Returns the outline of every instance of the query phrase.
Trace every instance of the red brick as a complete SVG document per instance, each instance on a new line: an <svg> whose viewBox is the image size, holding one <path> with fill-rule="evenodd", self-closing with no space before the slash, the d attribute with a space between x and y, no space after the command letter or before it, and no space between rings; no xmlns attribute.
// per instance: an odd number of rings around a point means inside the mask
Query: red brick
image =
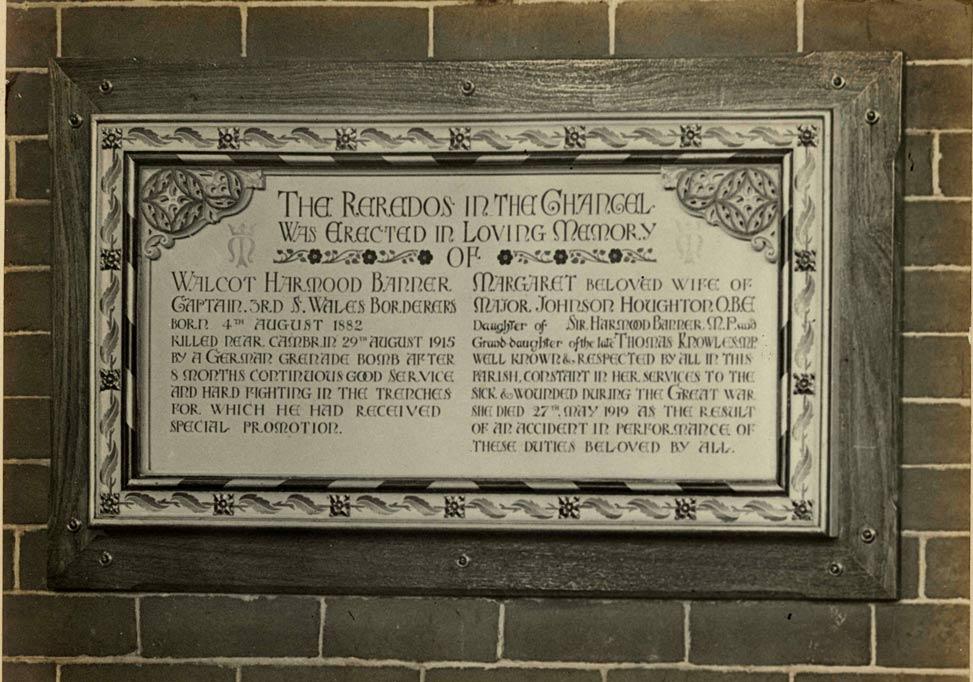
<svg viewBox="0 0 973 682"><path fill-rule="evenodd" d="M848 665L863 665L868 663L870 654L870 615L867 605L848 603L832 604L817 602L722 602L693 602L690 612L690 662L704 664L775 665L783 664Z"/></svg>
<svg viewBox="0 0 973 682"><path fill-rule="evenodd" d="M266 666L244 668L242 672L242 682L311 682L419 682L419 670L395 667L313 666ZM427 672L427 681L430 679Z"/></svg>
<svg viewBox="0 0 973 682"><path fill-rule="evenodd" d="M135 603L133 598L101 595L94 596L40 595L5 595L3 602L3 626L4 654L10 656L106 656L132 654L136 649Z"/></svg>
<svg viewBox="0 0 973 682"><path fill-rule="evenodd" d="M55 10L50 8L24 8L7 6L6 47L7 67L46 67L49 58L56 56L56 21Z"/></svg>
<svg viewBox="0 0 973 682"><path fill-rule="evenodd" d="M15 154L16 164L16 176L15 181L16 197L26 199L46 199L50 197L52 168L50 151L46 140L25 140L17 142Z"/></svg>
<svg viewBox="0 0 973 682"><path fill-rule="evenodd" d="M962 338L938 337L908 337L903 340L903 394L908 397L969 397L970 373L969 375L970 350L968 342Z"/></svg>
<svg viewBox="0 0 973 682"><path fill-rule="evenodd" d="M421 8L396 8L372 6L364 7L255 7L248 10L247 31L247 54L249 60L291 58L295 59L362 60L391 60L422 59L426 57L428 48L428 11Z"/></svg>
<svg viewBox="0 0 973 682"><path fill-rule="evenodd" d="M45 399L29 399L8 398L4 400L4 418L3 451L5 459L21 459L50 458L51 445L50 401Z"/></svg>
<svg viewBox="0 0 973 682"><path fill-rule="evenodd" d="M785 682L789 679L786 673L758 673L750 671L742 672L733 671L729 672L701 670L676 670L664 669L626 669L609 671L608 682Z"/></svg>
<svg viewBox="0 0 973 682"><path fill-rule="evenodd" d="M925 595L931 598L970 598L970 543L968 538L942 537L944 538L928 538L926 546L926 574Z"/></svg>
<svg viewBox="0 0 973 682"><path fill-rule="evenodd" d="M905 135L905 160L904 169L905 193L910 196L929 196L933 193L932 180L932 135Z"/></svg>
<svg viewBox="0 0 973 682"><path fill-rule="evenodd" d="M5 202L5 265L42 265L51 263L51 243L53 239L51 221L51 208L46 205L28 205Z"/></svg>
<svg viewBox="0 0 973 682"><path fill-rule="evenodd" d="M12 590L15 582L14 575L14 550L16 541L13 530L3 530L2 535L3 544L2 561L2 588L4 592Z"/></svg>
<svg viewBox="0 0 973 682"><path fill-rule="evenodd" d="M877 664L881 666L916 668L966 668L969 664L969 607L956 605L902 604L876 604Z"/></svg>
<svg viewBox="0 0 973 682"><path fill-rule="evenodd" d="M179 682L183 681L200 682L234 682L237 673L233 667L212 665L126 664L70 665L62 666L60 682Z"/></svg>
<svg viewBox="0 0 973 682"><path fill-rule="evenodd" d="M909 265L970 265L971 208L969 202L957 202L925 201L923 202L907 202L903 205L904 239L904 264Z"/></svg>
<svg viewBox="0 0 973 682"><path fill-rule="evenodd" d="M908 66L905 70L905 127L924 129L947 128L962 128L967 129L971 127L971 68L967 66L945 65L933 66Z"/></svg>
<svg viewBox="0 0 973 682"><path fill-rule="evenodd" d="M609 57L608 30L608 4L603 2L581 4L549 2L547 3L513 4L506 3L446 6L436 7L434 13L434 53L437 58L458 59L562 58Z"/></svg>
<svg viewBox="0 0 973 682"><path fill-rule="evenodd" d="M20 588L26 590L47 590L46 574L47 570L47 533L46 529L24 531L20 539Z"/></svg>
<svg viewBox="0 0 973 682"><path fill-rule="evenodd" d="M938 404L904 404L902 408L903 434L903 463L908 464L937 464L968 463L970 459L970 408L962 405Z"/></svg>
<svg viewBox="0 0 973 682"><path fill-rule="evenodd" d="M940 138L940 151L941 155L939 170L940 187L944 195L948 196L969 197L973 192L971 188L971 134L943 134Z"/></svg>
<svg viewBox="0 0 973 682"><path fill-rule="evenodd" d="M180 6L176 9L165 8L101 7L70 7L62 10L62 55L71 57L142 58L163 61L176 61L231 60L239 58L241 50L240 13L237 8ZM288 42L290 38L281 33L280 44Z"/></svg>
<svg viewBox="0 0 973 682"><path fill-rule="evenodd" d="M6 272L4 294L4 331L51 331L51 273L48 271Z"/></svg>
<svg viewBox="0 0 973 682"><path fill-rule="evenodd" d="M899 563L900 567L899 582L899 599L910 599L918 597L919 568L919 542L917 538L911 537L903 537L900 542Z"/></svg>
<svg viewBox="0 0 973 682"><path fill-rule="evenodd" d="M969 682L970 678L964 675L914 675L899 672L891 673L871 673L864 670L860 672L832 673L798 673L793 682Z"/></svg>
<svg viewBox="0 0 973 682"><path fill-rule="evenodd" d="M3 498L3 513L4 523L21 524L41 524L47 522L50 467L36 464L22 464L4 463Z"/></svg>
<svg viewBox="0 0 973 682"><path fill-rule="evenodd" d="M56 667L54 663L32 663L12 662L6 661L2 663L2 674L0 677L7 682L55 682L56 678Z"/></svg>
<svg viewBox="0 0 973 682"><path fill-rule="evenodd" d="M901 476L901 517L902 527L907 530L968 530L970 513L970 476L968 470L945 470L913 469L902 469Z"/></svg>
<svg viewBox="0 0 973 682"><path fill-rule="evenodd" d="M684 658L683 624L684 612L680 602L659 601L519 600L507 602L505 619L504 654L506 658L523 660L588 661L598 662L613 661L649 662L654 661L678 661Z"/></svg>
<svg viewBox="0 0 973 682"><path fill-rule="evenodd" d="M932 135L925 134L921 135L905 135L904 184L905 194L911 196L929 196L933 194L932 179Z"/></svg>
<svg viewBox="0 0 973 682"><path fill-rule="evenodd" d="M808 51L829 50L867 51L888 50L903 50L910 59L968 58L971 52L971 8L969 2L953 0L875 0L851 2L847 0L806 0L804 7L804 49Z"/></svg>
<svg viewBox="0 0 973 682"><path fill-rule="evenodd" d="M719 2L687 2L683 0L633 0L619 4L616 11L616 56L624 57L647 56L652 57L718 55L726 54L741 55L794 52L797 48L796 13L793 5L779 0L723 0Z"/></svg>
<svg viewBox="0 0 973 682"><path fill-rule="evenodd" d="M970 328L970 274L961 272L912 271L904 274L904 314L903 323L905 331L922 332L964 332Z"/></svg>
<svg viewBox="0 0 973 682"><path fill-rule="evenodd" d="M145 657L174 657L191 658L214 657L253 657L276 656L309 657L318 654L320 602L316 599L300 597L263 597L252 599L216 596L145 597L141 603L142 647Z"/></svg>
<svg viewBox="0 0 973 682"><path fill-rule="evenodd" d="M342 597L328 599L324 629L324 656L418 660L492 661L496 659L496 645L499 617L499 604L485 599L407 598L371 598Z"/></svg>
<svg viewBox="0 0 973 682"><path fill-rule="evenodd" d="M481 669L464 667L462 668L439 668L428 670L425 675L425 682L601 682L600 672L593 670L502 668Z"/></svg>
<svg viewBox="0 0 973 682"><path fill-rule="evenodd" d="M6 133L10 135L43 134L47 132L49 91L49 80L47 74L16 72L8 72L6 80L7 88L6 113Z"/></svg>
<svg viewBox="0 0 973 682"><path fill-rule="evenodd" d="M48 396L51 392L52 354L50 335L25 335L6 337L4 344L4 388L6 395L21 396Z"/></svg>

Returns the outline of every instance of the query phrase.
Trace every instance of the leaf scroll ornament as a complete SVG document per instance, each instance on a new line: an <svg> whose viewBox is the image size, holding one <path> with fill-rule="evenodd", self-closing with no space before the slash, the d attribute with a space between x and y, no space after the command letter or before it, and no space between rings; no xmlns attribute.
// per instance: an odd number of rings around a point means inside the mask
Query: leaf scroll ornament
<svg viewBox="0 0 973 682"><path fill-rule="evenodd" d="M224 218L238 214L248 206L254 190L264 188L264 179L260 170L167 168L155 171L144 182L140 192L140 214L146 225L156 232L149 235L143 245L143 255L154 260L161 255L161 247L171 248L176 240L194 235L205 226L215 224Z"/></svg>

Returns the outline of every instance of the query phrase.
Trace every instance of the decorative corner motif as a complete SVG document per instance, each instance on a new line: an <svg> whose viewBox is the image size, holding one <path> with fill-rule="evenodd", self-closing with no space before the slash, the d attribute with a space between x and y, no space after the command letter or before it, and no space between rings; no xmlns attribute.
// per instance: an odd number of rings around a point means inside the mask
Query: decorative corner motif
<svg viewBox="0 0 973 682"><path fill-rule="evenodd" d="M101 493L100 496L99 512L102 514L111 515L118 515L120 512L120 494L116 492L109 493Z"/></svg>
<svg viewBox="0 0 973 682"><path fill-rule="evenodd" d="M465 496L459 495L455 496L451 495L444 496L444 518L465 518L466 514L465 504Z"/></svg>
<svg viewBox="0 0 973 682"><path fill-rule="evenodd" d="M798 272L813 272L816 268L816 254L815 250L796 250L794 253L794 269Z"/></svg>
<svg viewBox="0 0 973 682"><path fill-rule="evenodd" d="M674 502L674 515L676 520L695 520L697 512L697 504L695 498L677 498Z"/></svg>
<svg viewBox="0 0 973 682"><path fill-rule="evenodd" d="M235 506L234 494L230 493L215 493L213 496L213 513L217 516L234 516Z"/></svg>
<svg viewBox="0 0 973 682"><path fill-rule="evenodd" d="M108 249L101 249L100 254L100 271L119 271L121 268L121 249L115 248L110 248Z"/></svg>
<svg viewBox="0 0 973 682"><path fill-rule="evenodd" d="M123 136L122 129L117 127L112 127L110 128L103 128L102 133L101 148L104 150L108 150L121 149L123 145Z"/></svg>
<svg viewBox="0 0 973 682"><path fill-rule="evenodd" d="M582 125L577 126L565 126L564 141L565 147L573 149L582 149L586 147L587 137L586 127Z"/></svg>
<svg viewBox="0 0 973 682"><path fill-rule="evenodd" d="M561 519L580 519L581 511L580 496L572 496L560 497L559 495L558 500L559 505L558 516Z"/></svg>
<svg viewBox="0 0 973 682"><path fill-rule="evenodd" d="M815 375L812 373L794 373L794 388L793 393L796 395L814 395L814 389Z"/></svg>
<svg viewBox="0 0 973 682"><path fill-rule="evenodd" d="M680 125L680 147L700 147L702 142L702 126L697 124Z"/></svg>
<svg viewBox="0 0 973 682"><path fill-rule="evenodd" d="M329 495L329 517L343 517L347 518L351 516L350 496L346 494L333 495Z"/></svg>
<svg viewBox="0 0 973 682"><path fill-rule="evenodd" d="M215 224L226 218L240 213L247 207L255 190L264 188L265 182L261 170L168 168L156 171L150 175L143 185L139 199L140 212L147 225L156 232L145 240L142 250L143 255L154 260L161 255L161 247L171 248L176 240L192 236L205 226Z"/></svg>
<svg viewBox="0 0 973 682"><path fill-rule="evenodd" d="M816 126L808 124L806 125L799 125L798 130L797 141L799 146L808 147L816 147L817 143L818 131Z"/></svg>
<svg viewBox="0 0 973 682"><path fill-rule="evenodd" d="M801 499L802 500L792 500L793 509L792 511L794 520L808 521L812 519L813 515L813 501Z"/></svg>
<svg viewBox="0 0 973 682"><path fill-rule="evenodd" d="M240 147L240 129L237 127L228 127L226 128L218 128L217 145L218 149L223 150L238 150Z"/></svg>
<svg viewBox="0 0 973 682"><path fill-rule="evenodd" d="M99 373L100 379L100 391L120 391L120 369L101 369Z"/></svg>
<svg viewBox="0 0 973 682"><path fill-rule="evenodd" d="M343 127L335 129L336 141L336 149L340 151L357 151L358 141L357 129L349 127Z"/></svg>
<svg viewBox="0 0 973 682"><path fill-rule="evenodd" d="M450 136L449 149L455 151L469 151L471 148L471 127L451 127L449 130Z"/></svg>
<svg viewBox="0 0 973 682"><path fill-rule="evenodd" d="M691 215L703 218L708 224L718 227L735 239L750 241L754 250L764 251L767 261L776 262L778 256L777 229L780 218L780 196L777 180L767 171L757 168L705 168L666 169L663 173L664 189L674 189L681 205Z"/></svg>

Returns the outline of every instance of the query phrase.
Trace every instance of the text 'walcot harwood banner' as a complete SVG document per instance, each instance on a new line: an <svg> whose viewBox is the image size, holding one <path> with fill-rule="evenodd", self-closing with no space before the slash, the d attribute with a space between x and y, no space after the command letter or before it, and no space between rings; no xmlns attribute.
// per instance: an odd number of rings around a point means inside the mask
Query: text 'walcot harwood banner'
<svg viewBox="0 0 973 682"><path fill-rule="evenodd" d="M95 523L763 530L821 533L827 531L829 290L829 120L822 115L778 113L555 120L187 120L98 118L93 137L92 272L92 509Z"/></svg>

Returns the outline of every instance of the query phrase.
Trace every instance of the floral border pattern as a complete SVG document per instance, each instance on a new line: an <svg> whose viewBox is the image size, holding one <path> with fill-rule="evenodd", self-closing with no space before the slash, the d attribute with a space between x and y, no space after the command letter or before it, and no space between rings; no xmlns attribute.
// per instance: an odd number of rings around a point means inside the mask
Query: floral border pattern
<svg viewBox="0 0 973 682"><path fill-rule="evenodd" d="M111 119L95 123L95 137L92 275L98 294L90 315L97 334L92 371L103 379L92 386L93 400L91 515L93 523L246 523L272 518L276 522L378 525L389 523L503 525L710 529L728 524L752 529L822 531L825 515L821 502L827 476L822 401L814 381L826 359L824 291L828 246L822 226L827 207L822 180L830 145L823 116L772 114L763 118L692 121L669 119L592 120L575 122L383 123L252 123L239 122L145 123ZM344 154L394 152L500 154L566 150L576 153L580 162L589 151L630 153L664 151L691 154L720 151L718 165L735 163L725 152L787 150L797 170L789 180L789 206L781 196L780 217L794 213L792 242L781 256L785 270L794 274L791 302L793 375L781 378L785 396L791 394L795 412L783 426L795 449L789 472L790 496L723 495L621 492L615 493L500 494L483 491L453 493L326 490L306 493L268 489L131 491L121 489L119 481L123 428L133 428L123 407L132 382L121 365L121 326L127 322L121 295L126 266L118 263L122 237L123 165L126 154L137 151L251 153L318 151L317 163L341 162ZM510 260L540 258L576 263L652 262L648 250L596 250L574 253L509 252ZM310 251L277 254L282 261L365 263L365 252L321 252L320 259ZM374 253L376 262L420 262L426 255L414 251ZM770 222L761 216L759 234L770 229ZM244 194L231 192L222 198L237 202ZM694 208L710 223L705 208Z"/></svg>
<svg viewBox="0 0 973 682"><path fill-rule="evenodd" d="M181 511L201 516L225 516L252 513L268 516L279 514L352 518L373 515L392 517L398 514L444 518L467 518L468 513L474 512L488 519L529 519L546 521L560 519L591 520L618 520L627 515L638 515L650 520L695 521L706 512L723 523L738 522L748 516L773 522L810 520L812 503L804 501L788 503L752 499L740 504L729 504L717 498L670 497L626 496L622 498L604 496L560 495L538 495L527 498L507 495L476 496L448 494L392 494L384 493L328 494L328 504L317 503L315 495L293 492L277 495L259 492L201 494L179 491L162 495L130 490L114 500L115 513L120 513L120 508L152 512Z"/></svg>
<svg viewBox="0 0 973 682"><path fill-rule="evenodd" d="M439 124L405 125L390 124L370 125L241 125L227 126L179 125L166 127L133 125L125 129L112 127L112 144L118 147L169 148L177 145L187 150L248 151L269 151L294 148L321 151L353 152L417 150L426 151L532 151L639 148L644 149L693 149L712 148L735 149L746 147L779 148L794 147L816 139L816 126L800 123L784 126L771 122L749 126L730 124L715 125L669 121L664 123L617 125L609 123L597 124L485 124L480 126Z"/></svg>

